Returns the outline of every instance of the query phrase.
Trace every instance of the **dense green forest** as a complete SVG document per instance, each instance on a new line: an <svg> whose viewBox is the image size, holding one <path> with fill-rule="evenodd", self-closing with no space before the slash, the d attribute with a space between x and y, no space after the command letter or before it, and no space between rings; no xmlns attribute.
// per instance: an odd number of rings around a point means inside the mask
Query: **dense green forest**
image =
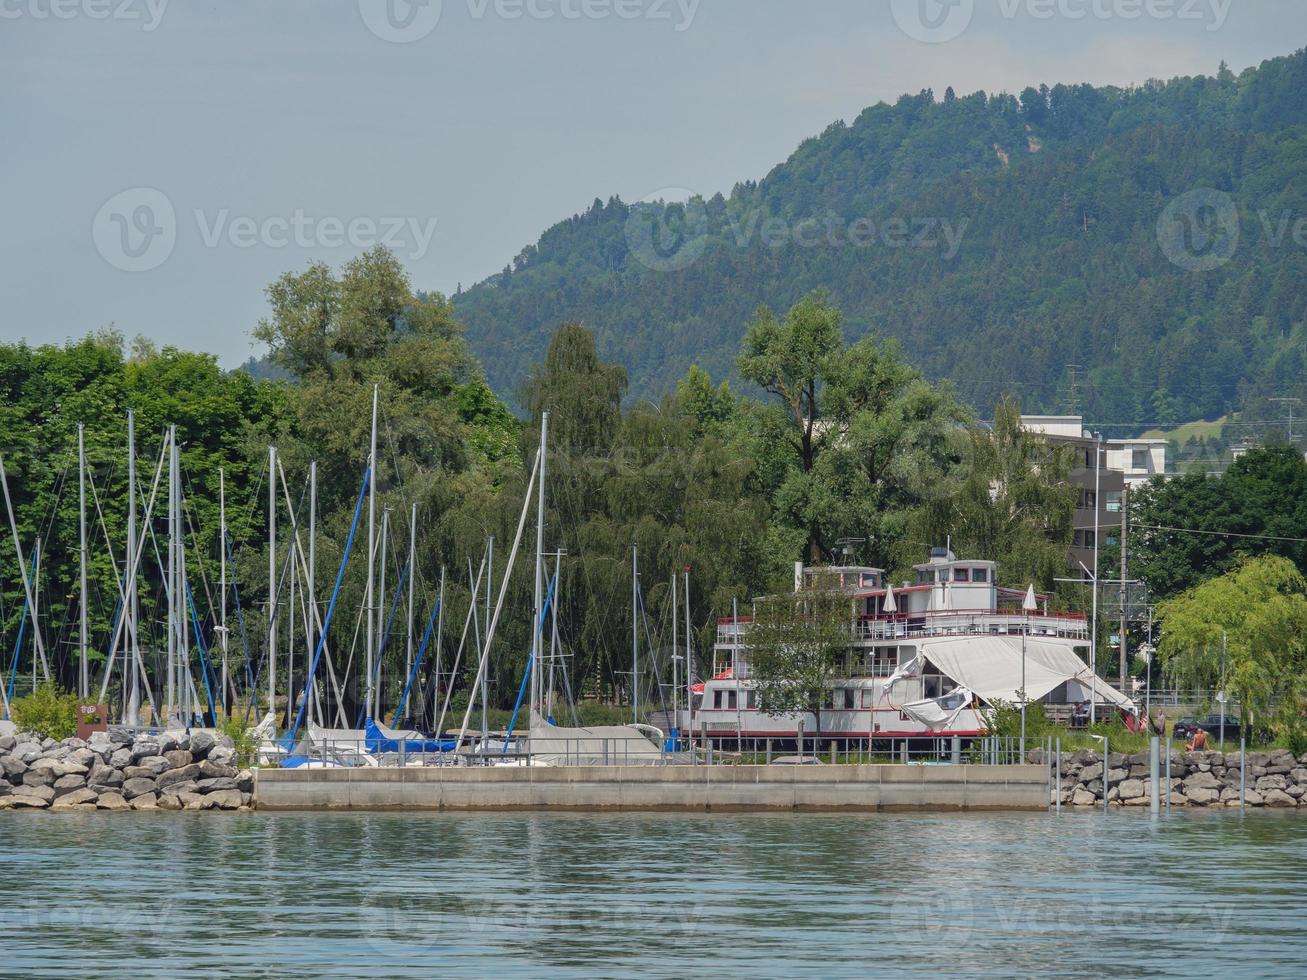
<svg viewBox="0 0 1307 980"><path fill-rule="evenodd" d="M284 276L268 287L269 315L255 329L280 380L219 371L212 357L134 343L110 331L61 347L10 346L0 351L0 379L6 393L3 457L25 555L43 554L36 593L50 660L65 684L74 677L79 638L76 430L85 424L90 492L91 660L102 663L117 612L126 522L126 412L135 410L143 512L154 491L156 462L166 425L179 425L189 583L211 662L219 610L219 473L224 477L231 551L228 604L233 664L249 678L263 671L268 629L267 446L278 449L278 567L286 568L292 521L306 528L308 464L317 461L318 603L326 604L354 510L367 457L372 388L380 390L378 492L390 534L383 559L388 585L378 605L388 610L382 705L394 706L403 685L408 607L405 566L411 530L417 541L413 614L421 633L445 572L448 615L441 660L446 674L488 537L495 537L498 580L515 531L544 411L552 413L545 548L559 552L558 619L574 691L629 698L631 557L638 548L649 688L670 671L671 576L690 574L690 619L700 652L711 646L716 618L791 580L795 559L863 561L907 575L929 546L951 535L957 550L1000 559L1010 580L1050 585L1063 568L1074 503L1061 462L1019 430L1016 405L998 405L995 426L979 426L950 386L930 384L889 341L845 342L839 308L816 292L786 311L757 310L739 354L739 369L763 394L744 398L696 366L660 401L628 401L626 369L599 357L589 329L561 324L522 388L528 418L521 420L490 392L448 301L414 292L395 257L377 249L335 271L319 264ZM489 685L494 705L512 705L529 647L530 561L519 560L510 582ZM338 672L359 664L366 556L359 544L347 568L329 642ZM164 649L163 510L155 509L141 582L143 645L156 667ZM6 670L27 679L34 664L31 632L20 645L24 593L12 549L0 568ZM282 571L279 634L288 651L304 636L303 611L292 624ZM417 706L429 705L437 679L427 674L418 686ZM458 705L468 682L466 663L452 679Z"/></svg>
<svg viewBox="0 0 1307 980"><path fill-rule="evenodd" d="M1275 419L1284 414L1266 400L1307 390L1307 52L1245 70L1120 88L1073 85L1030 88L1018 95L922 93L868 108L852 124L835 123L760 181L685 203L628 205L615 197L549 229L499 274L453 298L493 389L511 396L544 352L559 321L581 321L594 333L600 355L628 368L631 397L656 399L672 391L692 364L720 378L743 379L734 359L758 303L784 310L820 287L844 310L846 335L897 338L908 360L932 378L949 378L965 402L985 413L1006 393L1031 411L1076 408L1101 422L1142 428L1245 410L1251 419ZM1237 207L1238 239L1229 238L1220 196L1184 196L1208 188ZM1209 270L1187 259L1213 250L1222 258L1233 249L1227 262ZM1180 239L1167 234L1167 206L1180 207Z"/></svg>

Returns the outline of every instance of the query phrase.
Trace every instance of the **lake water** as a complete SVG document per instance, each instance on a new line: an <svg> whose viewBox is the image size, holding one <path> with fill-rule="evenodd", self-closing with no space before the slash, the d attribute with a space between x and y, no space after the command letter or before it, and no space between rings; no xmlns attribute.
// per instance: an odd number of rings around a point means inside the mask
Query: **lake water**
<svg viewBox="0 0 1307 980"><path fill-rule="evenodd" d="M1218 974L1302 977L1307 966L1307 818L1294 813L1178 812L1160 820L1129 813L813 815L515 814L5 814L0 820L0 975L483 975L497 978L551 974L756 975L1063 975L1190 976Z"/></svg>

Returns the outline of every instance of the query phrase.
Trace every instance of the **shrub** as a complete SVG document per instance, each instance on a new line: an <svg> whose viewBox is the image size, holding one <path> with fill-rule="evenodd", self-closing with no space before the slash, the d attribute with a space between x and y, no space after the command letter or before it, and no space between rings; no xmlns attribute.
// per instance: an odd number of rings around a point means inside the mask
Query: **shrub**
<svg viewBox="0 0 1307 980"><path fill-rule="evenodd" d="M77 729L77 710L81 701L76 693L60 691L53 682L45 682L38 687L30 694L12 701L12 716L19 729L33 732L41 736L60 740L73 737Z"/></svg>
<svg viewBox="0 0 1307 980"><path fill-rule="evenodd" d="M257 744L251 733L251 729L243 715L233 714L219 721L218 727L221 732L232 739L236 754L236 760L238 768L246 768L253 765L257 757Z"/></svg>
<svg viewBox="0 0 1307 980"><path fill-rule="evenodd" d="M990 735L1007 738L1019 738L1021 734L1021 707L1019 703L1011 703L1001 700L996 700L992 707L981 708L981 713ZM1028 742L1058 733L1058 729L1048 719L1042 703L1033 701L1027 704L1026 717L1026 738Z"/></svg>

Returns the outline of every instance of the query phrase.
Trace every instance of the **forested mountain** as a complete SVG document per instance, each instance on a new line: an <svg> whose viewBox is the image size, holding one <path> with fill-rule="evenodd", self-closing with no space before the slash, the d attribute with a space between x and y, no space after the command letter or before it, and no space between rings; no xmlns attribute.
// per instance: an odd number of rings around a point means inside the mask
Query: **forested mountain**
<svg viewBox="0 0 1307 980"><path fill-rule="evenodd" d="M502 272L454 298L459 316L496 392L512 397L560 321L578 320L595 332L601 354L628 367L632 397L652 397L670 390L695 362L717 377L730 376L749 319L760 301L784 310L815 288L825 288L844 310L847 334L893 337L929 376L951 378L970 403L987 409L1004 393L1017 394L1027 410L1077 407L1096 419L1153 423L1221 415L1284 394L1304 395L1307 321L1307 51L1251 69L1122 88L1063 85L1028 89L1019 96L925 92L866 109L852 124L835 123L763 179L707 199L631 206L614 197L549 229Z"/></svg>

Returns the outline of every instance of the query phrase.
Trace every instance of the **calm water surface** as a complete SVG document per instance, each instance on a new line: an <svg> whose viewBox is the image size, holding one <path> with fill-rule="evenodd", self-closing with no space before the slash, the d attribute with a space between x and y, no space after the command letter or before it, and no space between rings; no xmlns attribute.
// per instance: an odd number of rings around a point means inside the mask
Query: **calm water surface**
<svg viewBox="0 0 1307 980"><path fill-rule="evenodd" d="M11 814L0 816L0 975L474 975L506 977L552 974L889 975L1248 975L1301 977L1307 960L1307 818L1294 813L1177 813L1154 823L1146 814L851 815Z"/></svg>

